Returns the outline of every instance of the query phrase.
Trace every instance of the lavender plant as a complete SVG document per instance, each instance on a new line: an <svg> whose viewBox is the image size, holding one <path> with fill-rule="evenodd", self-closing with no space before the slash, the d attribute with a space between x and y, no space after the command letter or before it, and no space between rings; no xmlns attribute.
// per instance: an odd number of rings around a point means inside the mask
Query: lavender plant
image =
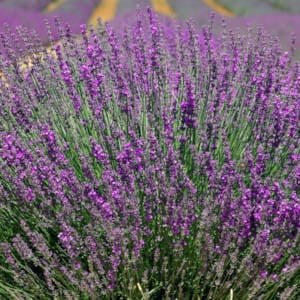
<svg viewBox="0 0 300 300"><path fill-rule="evenodd" d="M282 52L278 44L261 31L239 35L225 29L221 39L213 35L212 24L199 31L192 24L161 20L149 10L138 13L134 23L119 32L107 24L94 28L81 27L81 38L74 37L68 26L57 25L62 38L59 44L52 43L54 54L41 47L32 47L32 40L38 41L37 36L27 37L25 30L18 36L5 35L3 48L6 52L1 55L0 100L0 220L1 240L0 294L3 299L295 299L299 296L299 236L300 218L299 181L300 177L299 152L300 69L287 52ZM20 49L16 52L10 41L26 41L26 53L30 53L30 64L24 69Z"/></svg>

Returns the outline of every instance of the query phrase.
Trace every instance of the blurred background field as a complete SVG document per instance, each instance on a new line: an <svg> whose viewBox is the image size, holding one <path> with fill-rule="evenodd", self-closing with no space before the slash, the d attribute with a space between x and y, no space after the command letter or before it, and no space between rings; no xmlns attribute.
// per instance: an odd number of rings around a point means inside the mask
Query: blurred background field
<svg viewBox="0 0 300 300"><path fill-rule="evenodd" d="M44 25L45 19L48 19L51 25L56 15L64 23L68 23L74 33L79 32L79 26L84 23L92 24L96 25L98 17L106 21L115 20L114 24L118 24L120 17L127 14L134 13L137 7L151 7L157 12L168 17L173 18L186 19L193 18L200 27L207 24L211 11L215 11L217 15L226 19L228 24L233 28L244 28L250 25L254 25L261 26L273 35L278 36L283 46L288 50L291 42L291 33L294 33L296 41L296 54L299 58L300 50L300 0L71 0L70 0L0 0L0 24L8 24L11 28L15 28L20 25L35 29L43 40L47 40L47 31Z"/></svg>
<svg viewBox="0 0 300 300"><path fill-rule="evenodd" d="M300 0L219 0L215 2L217 2L225 7L229 8L231 10L236 14L241 15L266 14L279 12L286 12L294 14L296 13L300 13Z"/></svg>

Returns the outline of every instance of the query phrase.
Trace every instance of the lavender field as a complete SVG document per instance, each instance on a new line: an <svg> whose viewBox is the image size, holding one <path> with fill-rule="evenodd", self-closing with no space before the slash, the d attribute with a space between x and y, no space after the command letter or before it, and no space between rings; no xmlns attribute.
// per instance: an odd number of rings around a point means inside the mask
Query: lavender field
<svg viewBox="0 0 300 300"><path fill-rule="evenodd" d="M45 24L41 12L47 5L47 1L18 1L18 13L31 20L36 16L40 26L16 27L19 21L7 13L15 1L1 0L6 10L3 18L8 20L0 31L0 299L72 299L217 300L300 300L300 65L295 55L299 50L297 42L276 38L265 28L244 27L237 30L239 18L221 22L214 14L208 15L204 27L198 19L190 20L162 16L143 6L106 24L100 20L96 26L84 25L98 1L74 1L59 7Z"/></svg>

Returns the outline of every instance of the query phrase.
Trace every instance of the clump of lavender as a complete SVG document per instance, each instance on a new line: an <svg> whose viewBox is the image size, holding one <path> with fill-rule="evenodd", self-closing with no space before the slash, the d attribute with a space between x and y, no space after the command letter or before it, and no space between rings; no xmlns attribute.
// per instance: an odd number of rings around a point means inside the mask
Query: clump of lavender
<svg viewBox="0 0 300 300"><path fill-rule="evenodd" d="M119 33L108 24L92 29L81 26L81 38L75 37L67 25L59 45L53 45L52 52L28 46L30 62L25 69L26 58L20 58L9 43L2 46L7 52L1 56L0 99L0 262L0 296L5 299L30 299L36 297L66 299L245 299L296 299L299 295L299 244L300 210L299 187L300 173L299 156L300 67L263 32L250 32L241 35L225 30L221 39L215 37L210 26L199 31L193 25L161 20L149 10L139 13L135 22ZM4 38L22 39L23 35Z"/></svg>

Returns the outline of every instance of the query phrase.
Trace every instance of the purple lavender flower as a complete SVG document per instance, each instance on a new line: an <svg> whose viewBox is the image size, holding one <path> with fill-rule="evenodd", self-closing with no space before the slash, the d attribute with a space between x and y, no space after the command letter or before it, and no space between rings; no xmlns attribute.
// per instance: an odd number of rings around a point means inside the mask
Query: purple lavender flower
<svg viewBox="0 0 300 300"><path fill-rule="evenodd" d="M188 128L195 128L196 124L195 115L195 110L196 106L195 99L193 92L192 83L189 81L187 81L187 99L181 103L182 121L184 125Z"/></svg>

